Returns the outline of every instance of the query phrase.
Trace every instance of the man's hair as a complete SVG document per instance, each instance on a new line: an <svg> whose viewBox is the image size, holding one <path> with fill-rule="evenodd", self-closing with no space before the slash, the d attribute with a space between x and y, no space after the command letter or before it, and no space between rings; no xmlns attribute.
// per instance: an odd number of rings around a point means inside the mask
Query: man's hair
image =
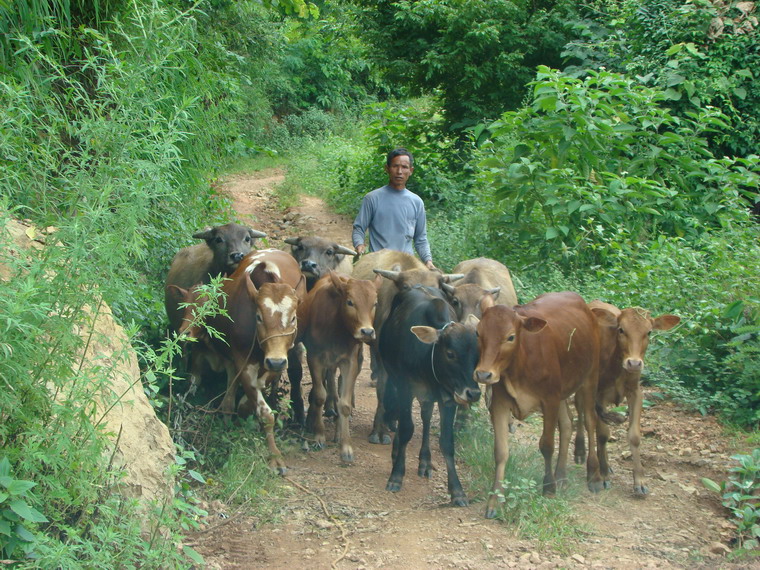
<svg viewBox="0 0 760 570"><path fill-rule="evenodd" d="M393 159L398 156L408 156L410 161L410 166L413 166L414 160L411 152L404 148L400 147L393 150L388 153L386 161L386 165L390 166Z"/></svg>

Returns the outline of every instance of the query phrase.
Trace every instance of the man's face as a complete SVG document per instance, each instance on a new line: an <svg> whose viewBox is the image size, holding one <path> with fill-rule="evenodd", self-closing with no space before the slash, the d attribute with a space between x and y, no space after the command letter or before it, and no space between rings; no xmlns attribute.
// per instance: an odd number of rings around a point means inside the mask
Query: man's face
<svg viewBox="0 0 760 570"><path fill-rule="evenodd" d="M414 169L411 165L410 157L405 155L400 155L393 158L390 165L385 164L385 169L389 177L389 185L398 190L403 190L406 186L407 181L412 173Z"/></svg>

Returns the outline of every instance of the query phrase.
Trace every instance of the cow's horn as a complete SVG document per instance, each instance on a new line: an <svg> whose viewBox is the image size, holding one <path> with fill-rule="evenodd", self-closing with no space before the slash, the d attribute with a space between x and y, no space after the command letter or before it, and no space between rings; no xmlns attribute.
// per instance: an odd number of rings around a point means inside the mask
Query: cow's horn
<svg viewBox="0 0 760 570"><path fill-rule="evenodd" d="M334 248L336 252L341 254L355 256L357 255L356 251L350 248L345 247L341 245L336 245Z"/></svg>
<svg viewBox="0 0 760 570"><path fill-rule="evenodd" d="M267 237L267 234L258 230L253 229L249 227L249 232L252 238L262 238Z"/></svg>
<svg viewBox="0 0 760 570"><path fill-rule="evenodd" d="M290 238L284 238L284 242L290 245L299 245L300 241L300 238L292 238L288 237Z"/></svg>
<svg viewBox="0 0 760 570"><path fill-rule="evenodd" d="M375 273L395 282L398 280L400 273L399 271L393 271L382 269L374 268L373 270Z"/></svg>
<svg viewBox="0 0 760 570"><path fill-rule="evenodd" d="M450 282L456 280L461 279L466 275L462 274L444 274L442 277L445 282Z"/></svg>

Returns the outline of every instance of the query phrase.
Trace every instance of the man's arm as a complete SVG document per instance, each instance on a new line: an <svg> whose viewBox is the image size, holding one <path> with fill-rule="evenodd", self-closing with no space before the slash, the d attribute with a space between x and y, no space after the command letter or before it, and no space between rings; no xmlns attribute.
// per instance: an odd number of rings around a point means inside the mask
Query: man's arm
<svg viewBox="0 0 760 570"><path fill-rule="evenodd" d="M373 210L367 195L363 199L359 212L356 217L353 225L352 240L354 248L359 254L363 254L366 248L365 244L364 244L366 232L371 222Z"/></svg>
<svg viewBox="0 0 760 570"><path fill-rule="evenodd" d="M415 227L414 242L415 248L420 258L430 270L436 268L432 260L432 256L426 230L426 213L423 203L417 213L417 218Z"/></svg>

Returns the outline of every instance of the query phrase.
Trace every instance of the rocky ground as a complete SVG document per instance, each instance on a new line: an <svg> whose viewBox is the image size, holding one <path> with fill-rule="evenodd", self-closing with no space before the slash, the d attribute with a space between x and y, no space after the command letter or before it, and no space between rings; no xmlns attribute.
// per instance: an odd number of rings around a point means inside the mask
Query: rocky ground
<svg viewBox="0 0 760 570"><path fill-rule="evenodd" d="M202 554L210 568L465 568L744 568L750 564L729 562L732 529L716 496L701 485L702 476L722 481L736 445L713 418L689 414L666 401L644 411L642 456L651 494L643 499L634 496L624 426L614 428L609 457L615 470L612 489L595 496L585 492L573 503L577 518L589 531L573 540L570 551L556 551L536 541L519 537L514 529L500 522L483 519L484 497L472 496L469 508L450 508L442 457L433 445L434 459L441 467L429 481L416 477L416 451L419 447L418 429L411 443L405 485L399 494L384 491L391 464L389 447L367 443L375 407L375 394L366 364L357 382L356 406L351 425L355 455L354 465L341 465L337 444L330 443L322 451L304 451L298 445L286 456L289 472L283 480L287 496L277 523L263 523L250 513L214 502L203 531L190 536L187 542ZM230 177L221 188L230 197L241 220L269 235L269 246L285 248L281 238L318 234L350 247L351 220L332 213L317 197L303 196L299 205L281 212L271 194L283 178L282 172L274 170ZM537 449L538 431L533 423L519 425L516 435ZM304 389L307 394L311 383L305 368ZM466 465L459 469L467 491Z"/></svg>

